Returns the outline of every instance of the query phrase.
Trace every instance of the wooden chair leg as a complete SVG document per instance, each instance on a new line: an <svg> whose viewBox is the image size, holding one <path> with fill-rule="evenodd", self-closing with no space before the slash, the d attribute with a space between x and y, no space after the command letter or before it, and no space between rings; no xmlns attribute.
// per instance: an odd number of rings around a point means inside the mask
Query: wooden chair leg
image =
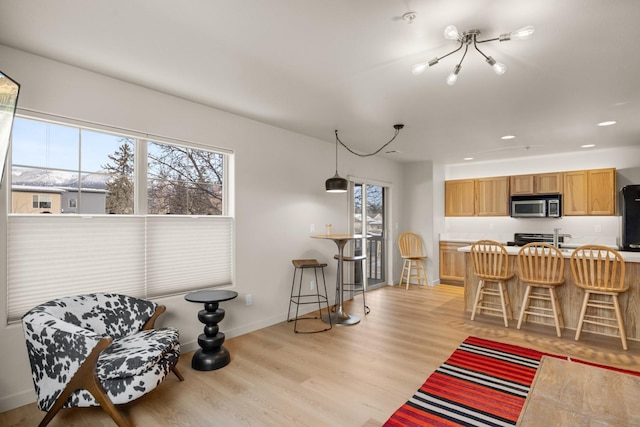
<svg viewBox="0 0 640 427"><path fill-rule="evenodd" d="M172 369L172 371L177 377L180 381L184 381L184 377L183 376L176 365Z"/></svg>
<svg viewBox="0 0 640 427"><path fill-rule="evenodd" d="M579 340L584 321L584 319L590 295L591 294L587 291L585 294L581 310L579 317L579 321L576 332L575 339L576 341Z"/></svg>
<svg viewBox="0 0 640 427"><path fill-rule="evenodd" d="M403 263L402 271L400 280L399 287L401 287L403 282L403 280L405 277L405 272L407 267L407 263L408 261L406 258Z"/></svg>
<svg viewBox="0 0 640 427"><path fill-rule="evenodd" d="M524 297L517 324L517 329L521 329L522 322L526 320L527 313L526 315L524 311L527 311L530 303L529 296L532 290L532 288L529 284L526 288Z"/></svg>
<svg viewBox="0 0 640 427"><path fill-rule="evenodd" d="M555 288L552 287L548 288L550 296L550 300L551 302L555 326L557 335L560 339L561 335L560 318L561 314L558 300Z"/></svg>
<svg viewBox="0 0 640 427"><path fill-rule="evenodd" d="M425 262L421 260L422 261L418 261L421 274L421 282L425 285L423 286L428 286L429 284L428 280L427 275L426 269Z"/></svg>
<svg viewBox="0 0 640 427"><path fill-rule="evenodd" d="M503 316L504 323L505 327L508 327L507 310L506 304L508 299L508 295L506 294L506 290L504 284L501 280L498 284L501 304Z"/></svg>
<svg viewBox="0 0 640 427"><path fill-rule="evenodd" d="M101 408L110 416L119 427L132 427L132 425L121 413L112 402L96 376L92 386L86 388L99 403Z"/></svg>
<svg viewBox="0 0 640 427"><path fill-rule="evenodd" d="M508 318L511 319L513 318L513 311L511 302L509 294L507 291L505 282L501 282L504 292L504 296L506 301L506 305L508 309Z"/></svg>
<svg viewBox="0 0 640 427"><path fill-rule="evenodd" d="M628 350L626 335L622 318L618 297L618 295L612 295L614 306L618 327L622 344L624 350Z"/></svg>
<svg viewBox="0 0 640 427"><path fill-rule="evenodd" d="M413 264L411 260L405 260L406 270L405 281L406 279L406 290L408 290L410 281L411 279L411 274L413 266Z"/></svg>
<svg viewBox="0 0 640 427"><path fill-rule="evenodd" d="M40 422L39 427L45 427L64 406L72 393L80 389L86 389L92 392L93 384L98 380L95 373L98 358L101 352L111 344L113 338L104 338L99 341L63 390L45 416L45 418ZM96 395L92 393L97 400Z"/></svg>
<svg viewBox="0 0 640 427"><path fill-rule="evenodd" d="M478 286L474 303L471 316L471 320L474 320L479 303L480 299L483 289L484 285L484 281L482 279L478 281Z"/></svg>

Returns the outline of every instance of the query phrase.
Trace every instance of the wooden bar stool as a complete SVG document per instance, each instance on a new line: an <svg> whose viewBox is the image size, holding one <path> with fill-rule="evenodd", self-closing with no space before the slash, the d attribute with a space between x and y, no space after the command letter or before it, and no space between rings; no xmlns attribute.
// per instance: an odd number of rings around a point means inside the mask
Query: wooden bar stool
<svg viewBox="0 0 640 427"><path fill-rule="evenodd" d="M570 259L572 272L576 285L585 291L583 302L576 331L575 340L579 340L584 323L592 324L607 328L618 329L624 351L628 349L625 330L622 318L618 295L628 289L629 285L625 281L625 263L619 252L606 246L596 245L585 245L577 248L572 254ZM604 315L611 312L615 312L615 317Z"/></svg>
<svg viewBox="0 0 640 427"><path fill-rule="evenodd" d="M356 271L354 269L354 283L343 283L342 287L342 291L349 290L355 293L360 292L362 293L364 315L369 314L370 310L366 303L366 290L367 286L365 273L366 269L365 260L366 262L367 256L365 255L360 255L356 256L343 256L343 262L349 262L354 263L361 262L361 274L360 283L358 283ZM334 259L339 260L339 254L334 255ZM338 301L339 294L336 297L336 301ZM340 290L336 289L336 294Z"/></svg>
<svg viewBox="0 0 640 427"><path fill-rule="evenodd" d="M508 327L508 318L512 318L512 309L509 297L506 288L505 282L514 276L514 273L509 270L508 254L505 247L498 242L490 240L481 240L474 243L471 248L471 255L474 273L479 279L478 286L471 316L471 320L474 320L476 313L482 310L501 313L503 318L505 327ZM489 299L485 299L486 296L499 298L499 302Z"/></svg>
<svg viewBox="0 0 640 427"><path fill-rule="evenodd" d="M557 336L561 338L561 330L564 326L563 318L557 294L556 287L564 284L564 258L562 252L556 247L547 243L536 242L525 245L521 248L517 257L519 279L527 285L518 320L517 329L521 328L522 322L527 320L528 315L550 318L554 320ZM548 307L534 301L549 302Z"/></svg>
<svg viewBox="0 0 640 427"><path fill-rule="evenodd" d="M294 321L294 333L312 333L328 331L332 328L325 277L324 272L324 268L328 265L325 263L320 263L314 259L296 259L292 261L294 268L294 272L288 311L287 322ZM322 305L323 303L326 307L329 326L322 329L307 331L299 331L297 327L298 320L307 320L322 319ZM308 269L313 269L315 276L315 293L311 293L303 294L302 292L304 271ZM306 304L318 304L319 316L309 317L299 317L299 307ZM319 268L322 273L324 292L324 296L320 291L320 285L317 272ZM292 304L296 304L296 310L294 319L290 317ZM300 270L297 294L295 293L296 281L296 274Z"/></svg>
<svg viewBox="0 0 640 427"><path fill-rule="evenodd" d="M416 278L419 285L428 285L428 282L425 265L426 255L425 255L421 238L417 234L410 232L401 233L398 239L398 243L401 256L404 260L399 286L406 280L407 291L412 278Z"/></svg>

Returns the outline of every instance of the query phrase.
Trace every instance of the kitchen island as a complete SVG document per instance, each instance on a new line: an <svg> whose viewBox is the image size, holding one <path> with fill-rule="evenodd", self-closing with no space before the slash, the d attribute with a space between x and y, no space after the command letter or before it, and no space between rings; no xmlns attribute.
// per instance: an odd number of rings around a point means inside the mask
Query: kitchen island
<svg viewBox="0 0 640 427"><path fill-rule="evenodd" d="M631 340L640 341L640 252L620 252L626 263L625 280L629 285L629 290L620 294L619 299L625 327L627 338ZM564 336L568 333L574 334L577 327L580 311L585 291L575 285L569 260L574 248L562 248L565 259L564 274L565 284L556 288L559 299L565 327ZM512 246L505 246L509 255L509 264L511 271L516 273L514 277L506 282L506 287L512 306L514 322L511 322L510 326L515 326L523 301L526 286L518 279L517 272L517 261L516 257L520 248ZM465 261L464 294L466 312L471 312L479 280L474 273L470 253L471 246L466 246L457 250L464 253ZM618 337L616 330L585 323L583 327L583 332ZM552 320L530 314L527 318L527 322L545 324L553 328ZM481 311L480 316L487 316L492 315ZM522 328L526 328L527 323L523 323ZM501 319L495 315L496 319Z"/></svg>

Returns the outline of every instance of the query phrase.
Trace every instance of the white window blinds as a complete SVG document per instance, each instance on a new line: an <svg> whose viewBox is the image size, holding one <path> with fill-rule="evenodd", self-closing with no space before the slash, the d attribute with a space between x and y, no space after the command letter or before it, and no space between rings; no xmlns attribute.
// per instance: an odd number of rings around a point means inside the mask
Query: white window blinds
<svg viewBox="0 0 640 427"><path fill-rule="evenodd" d="M193 217L169 215L165 216L147 216L147 295L151 297L179 293L189 290L207 288L229 284L232 280L232 217L204 216Z"/></svg>
<svg viewBox="0 0 640 427"><path fill-rule="evenodd" d="M38 304L65 295L76 295L94 292L116 292L140 297L144 295L144 286L145 242L144 217L114 217L109 216L91 217L55 215L10 216L8 228L8 314L9 320L19 319L27 311Z"/></svg>
<svg viewBox="0 0 640 427"><path fill-rule="evenodd" d="M11 215L8 219L8 320L13 321L20 319L24 313L36 305L66 295L77 295L94 292L111 292L146 298L179 293L193 289L209 288L232 283L232 238L233 222L231 217L133 216L97 216L87 217L72 215Z"/></svg>

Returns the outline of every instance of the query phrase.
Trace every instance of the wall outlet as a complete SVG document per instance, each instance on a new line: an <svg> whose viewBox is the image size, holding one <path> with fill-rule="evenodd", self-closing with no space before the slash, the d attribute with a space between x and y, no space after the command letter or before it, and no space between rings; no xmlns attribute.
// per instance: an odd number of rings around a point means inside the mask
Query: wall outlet
<svg viewBox="0 0 640 427"><path fill-rule="evenodd" d="M247 294L245 297L246 305L248 306L252 305L252 294Z"/></svg>
<svg viewBox="0 0 640 427"><path fill-rule="evenodd" d="M316 282L315 280L311 280L310 283L310 290L315 290L316 288Z"/></svg>
<svg viewBox="0 0 640 427"><path fill-rule="evenodd" d="M310 233L315 233L315 224L311 224L310 227Z"/></svg>
<svg viewBox="0 0 640 427"><path fill-rule="evenodd" d="M595 231L596 233L600 233L602 231L601 226L600 224L596 224L595 227Z"/></svg>

